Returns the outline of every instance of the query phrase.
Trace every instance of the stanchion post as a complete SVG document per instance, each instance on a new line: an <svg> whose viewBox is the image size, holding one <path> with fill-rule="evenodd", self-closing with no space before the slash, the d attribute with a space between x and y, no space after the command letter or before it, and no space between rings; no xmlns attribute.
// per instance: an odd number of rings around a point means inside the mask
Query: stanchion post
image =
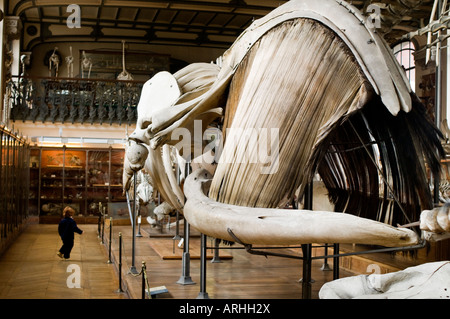
<svg viewBox="0 0 450 319"><path fill-rule="evenodd" d="M109 231L110 229L109 238L109 255L107 263L109 264L113 262L111 260L112 258L111 259L112 250L111 252L112 248L112 217L110 217L110 222Z"/></svg>
<svg viewBox="0 0 450 319"><path fill-rule="evenodd" d="M101 202L99 202L98 207L99 211L98 226L98 237L100 240L101 236L101 232L102 216L102 211L101 206L102 208L101 204L102 206Z"/></svg>
<svg viewBox="0 0 450 319"><path fill-rule="evenodd" d="M117 292L121 293L124 292L122 288L122 234L120 231L119 236L119 260L118 264L119 280L119 288Z"/></svg>
<svg viewBox="0 0 450 319"><path fill-rule="evenodd" d="M105 221L105 211L106 207L103 207L102 218L102 228L101 243L104 244L104 237Z"/></svg>
<svg viewBox="0 0 450 319"><path fill-rule="evenodd" d="M145 261L142 261L142 299L146 299L145 294L146 282L145 278L146 272L146 265Z"/></svg>

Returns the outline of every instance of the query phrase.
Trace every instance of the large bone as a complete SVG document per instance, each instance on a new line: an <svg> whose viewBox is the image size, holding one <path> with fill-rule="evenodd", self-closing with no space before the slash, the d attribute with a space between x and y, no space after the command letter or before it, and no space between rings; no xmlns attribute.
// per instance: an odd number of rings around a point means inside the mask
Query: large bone
<svg viewBox="0 0 450 319"><path fill-rule="evenodd" d="M194 172L186 178L184 190L187 199L184 209L184 216L189 223L200 232L212 237L231 241L235 241L228 231L229 228L239 240L246 244L277 245L284 245L318 243L353 243L379 245L390 247L403 247L417 244L419 240L417 236L412 230L393 227L389 225L343 213L297 210L253 208L230 205L217 202L210 199L204 194L204 188L212 177L204 168Z"/></svg>
<svg viewBox="0 0 450 319"><path fill-rule="evenodd" d="M420 228L422 232L424 238L429 241L438 241L450 238L450 203L448 203L443 206L435 208L431 210L425 210L421 213L420 220Z"/></svg>
<svg viewBox="0 0 450 319"><path fill-rule="evenodd" d="M177 82L173 75L166 71L158 73L144 84L139 102L137 107L138 115L137 127L141 129L150 128L154 114L160 110L165 109L170 106L181 96L181 92Z"/></svg>
<svg viewBox="0 0 450 319"><path fill-rule="evenodd" d="M124 161L123 180L123 188L124 192L128 190L130 186L131 179L134 173L140 171L144 167L146 159L148 155L148 151L147 147L143 144L138 143L133 140L129 140L129 144L128 144L126 149Z"/></svg>
<svg viewBox="0 0 450 319"><path fill-rule="evenodd" d="M319 299L449 299L448 288L450 284L450 261L442 261L440 262L433 262L407 268L401 271L384 274L375 273L368 275L353 276L332 281L324 284L319 292Z"/></svg>
<svg viewBox="0 0 450 319"><path fill-rule="evenodd" d="M182 211L184 203L184 198L182 197L180 198L175 194L165 169L163 160L162 155L162 148L158 147L157 149L149 149L149 155L145 163L145 169L149 174L152 180L154 189L158 190L165 201L168 201L171 206L180 211Z"/></svg>

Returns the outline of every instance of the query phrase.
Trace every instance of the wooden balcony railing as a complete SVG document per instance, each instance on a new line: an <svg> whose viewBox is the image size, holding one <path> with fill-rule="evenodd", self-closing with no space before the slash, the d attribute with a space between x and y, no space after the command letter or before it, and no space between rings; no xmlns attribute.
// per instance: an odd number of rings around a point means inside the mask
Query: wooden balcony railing
<svg viewBox="0 0 450 319"><path fill-rule="evenodd" d="M10 117L11 121L23 121L60 123L105 124L135 124L137 117L137 106L144 81L127 81L96 79L38 77L16 77L7 83L7 92L11 109Z"/></svg>

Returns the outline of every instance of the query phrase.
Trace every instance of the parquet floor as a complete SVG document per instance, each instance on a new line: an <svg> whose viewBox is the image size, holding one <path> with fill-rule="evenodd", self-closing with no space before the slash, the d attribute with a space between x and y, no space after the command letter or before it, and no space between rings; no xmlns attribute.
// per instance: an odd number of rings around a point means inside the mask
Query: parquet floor
<svg viewBox="0 0 450 319"><path fill-rule="evenodd" d="M299 281L302 276L302 260L274 257L267 257L249 254L243 249L220 250L219 255L227 256L218 263L213 263L208 258L207 265L206 291L210 299L302 299L302 285ZM193 251L200 248L200 239L193 230L190 242L190 251L192 256L189 265L189 274L195 285L181 285L176 282L183 276L182 267L182 259L163 257L152 248L151 241L157 241L159 246L164 239L168 248L166 254L172 251L174 255L179 255L182 249L177 247L178 241L173 241L173 232L164 237L154 236L155 232L150 230L149 226L145 225L141 232L143 237L136 238L135 246L135 267L140 271L143 260L146 265L149 283L149 287L165 286L169 292L155 297L159 299L196 299L200 291L200 260L196 257L201 253ZM122 263L123 281L127 288L131 298L142 298L142 282L141 277L135 277L127 273L132 261L131 255L132 242L131 237L132 233L131 226L113 226L111 252L113 261L118 265L118 234L122 232L123 244ZM312 277L314 281L311 291L313 299L318 299L318 293L324 282L331 281L333 276L332 271L322 271L323 260L314 260L312 267ZM300 249L290 249L281 252L296 255L300 255ZM340 274L341 278L354 275L341 269ZM105 228L105 244L108 250L109 233ZM215 245L212 241L208 240L208 247ZM332 268L332 259L327 262Z"/></svg>
<svg viewBox="0 0 450 319"><path fill-rule="evenodd" d="M29 226L0 258L0 299L127 299L140 299L142 295L142 277L133 275L129 271L132 264L132 233L131 226L113 226L111 232L111 259L113 263L107 263L109 256L109 226L105 227L103 245L97 235L97 225L78 225L84 232L83 236L76 235L75 243L70 261L63 261L55 255L61 244L55 225L34 224ZM222 259L220 263L207 262L206 291L210 299L302 299L302 285L299 281L302 275L302 260L259 256L249 254L242 249L232 249L225 252L232 257ZM183 285L176 283L182 275L182 260L175 258L164 259L153 249L150 243L154 237L149 236L149 226L145 225L142 229L143 237L136 238L135 259L135 268L140 271L143 260L146 264L149 286L154 287L165 286L169 292L155 296L159 299L196 299L200 290L200 259L191 259L189 274L195 284ZM323 260L314 260L312 267L312 298L317 299L320 288L324 282L332 280L332 272L320 270ZM119 232L123 240L122 265L122 286L126 293L118 293ZM68 288L68 278L75 275L72 265L79 266L79 275L80 288ZM169 233L166 237L158 237L158 242L165 241L170 250L180 250ZM199 237L193 236L190 242L190 247L197 250ZM340 269L340 278L352 275ZM289 251L295 254L300 253L300 249ZM331 267L333 260L328 260ZM212 241L208 241L208 245L212 245ZM77 281L71 280L70 285Z"/></svg>
<svg viewBox="0 0 450 319"><path fill-rule="evenodd" d="M124 294L119 294L115 292L118 286L118 281L114 266L105 262L107 257L104 247L100 244L96 230L96 226L90 225L79 225L84 231L83 236L76 235L74 247L70 259L66 261L59 258L56 254L61 245L61 241L57 233L57 225L41 225L36 224L28 226L18 238L0 258L0 299L122 299L128 297ZM78 283L81 288L76 288Z"/></svg>

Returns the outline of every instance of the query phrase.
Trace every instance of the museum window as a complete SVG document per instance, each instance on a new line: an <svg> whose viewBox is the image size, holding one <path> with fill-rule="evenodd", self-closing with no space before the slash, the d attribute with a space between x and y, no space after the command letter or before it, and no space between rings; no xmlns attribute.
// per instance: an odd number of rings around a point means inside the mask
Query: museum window
<svg viewBox="0 0 450 319"><path fill-rule="evenodd" d="M406 42L402 42L394 46L393 50L394 54L398 61L403 67L406 73L406 75L410 82L412 90L415 91L415 62L414 57L415 47L412 41L408 41Z"/></svg>

